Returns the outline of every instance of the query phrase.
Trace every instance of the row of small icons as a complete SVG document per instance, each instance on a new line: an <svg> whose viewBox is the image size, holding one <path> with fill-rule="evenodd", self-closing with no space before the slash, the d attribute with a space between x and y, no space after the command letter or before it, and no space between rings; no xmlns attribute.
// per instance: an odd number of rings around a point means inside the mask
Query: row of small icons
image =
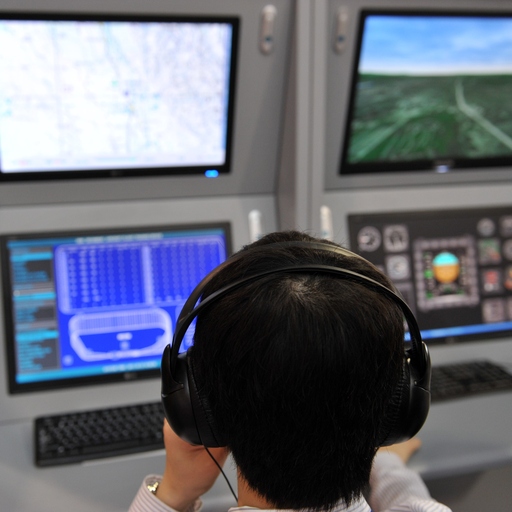
<svg viewBox="0 0 512 512"><path fill-rule="evenodd" d="M251 210L248 216L249 224L250 243L254 242L260 239L265 234L262 219L262 213L258 210ZM334 236L332 218L332 213L329 207L325 206L321 206L320 211L320 218L321 238L332 241Z"/></svg>

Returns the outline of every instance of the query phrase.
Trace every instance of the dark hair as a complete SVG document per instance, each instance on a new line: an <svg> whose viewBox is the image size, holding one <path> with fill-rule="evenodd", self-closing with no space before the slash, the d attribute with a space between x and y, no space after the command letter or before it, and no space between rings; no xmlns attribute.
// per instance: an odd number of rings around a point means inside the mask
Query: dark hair
<svg viewBox="0 0 512 512"><path fill-rule="evenodd" d="M192 357L200 393L207 397L214 420L225 438L240 471L248 484L277 508L296 509L330 509L341 500L348 504L360 495L368 484L370 472L386 410L401 374L404 350L403 313L390 299L363 285L330 275L309 272L296 274L277 274L269 280L250 283L217 301L198 316ZM281 242L298 241L328 243L297 232L283 232L269 235L242 250L243 257L229 265L214 278L205 290L203 297L244 276L289 265L313 263L337 266L360 273L391 288L391 283L378 269L362 258L347 256L313 247L298 247ZM250 251L269 244L268 250Z"/></svg>

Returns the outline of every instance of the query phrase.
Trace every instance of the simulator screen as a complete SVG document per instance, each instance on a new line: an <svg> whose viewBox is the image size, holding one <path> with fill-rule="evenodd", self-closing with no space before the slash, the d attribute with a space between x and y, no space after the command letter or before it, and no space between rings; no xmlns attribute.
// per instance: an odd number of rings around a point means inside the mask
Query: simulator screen
<svg viewBox="0 0 512 512"><path fill-rule="evenodd" d="M482 340L494 337L510 335L512 331L512 207L497 207L457 210L378 213L348 215L351 248L383 270L391 279L416 316L424 339L435 342L450 342L474 339Z"/></svg>
<svg viewBox="0 0 512 512"><path fill-rule="evenodd" d="M511 165L512 161L512 105L508 99L512 85L512 15L455 13L383 12L362 11L359 36L340 173L348 173L431 169L441 173L456 168Z"/></svg>

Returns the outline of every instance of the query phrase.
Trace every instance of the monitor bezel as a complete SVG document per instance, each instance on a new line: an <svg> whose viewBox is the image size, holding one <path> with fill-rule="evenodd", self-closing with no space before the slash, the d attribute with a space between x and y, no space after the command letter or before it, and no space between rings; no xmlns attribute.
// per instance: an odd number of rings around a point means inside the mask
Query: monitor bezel
<svg viewBox="0 0 512 512"><path fill-rule="evenodd" d="M351 138L351 129L354 119L359 67L366 18L373 15L378 16L393 16L416 17L425 16L463 18L507 18L512 20L512 12L503 11L459 10L454 9L424 8L415 9L403 8L363 8L359 12L349 85L349 97L343 127L342 144L338 164L337 175L342 176L373 175L381 175L387 173L399 173L419 171L438 173L455 172L465 170L473 170L485 168L504 168L512 165L512 150L508 156L502 156L478 158L444 157L429 159L419 159L392 161L352 162L348 161L348 154Z"/></svg>
<svg viewBox="0 0 512 512"><path fill-rule="evenodd" d="M34 12L27 12L9 11L0 13L0 20L41 21L83 21L140 22L144 23L155 22L170 23L174 22L193 23L224 23L232 26L232 38L230 62L229 89L227 99L227 108L225 138L226 136L225 160L223 165L211 164L187 166L119 168L53 170L2 172L0 159L0 182L43 182L55 180L81 180L104 179L141 178L171 176L190 177L202 175L213 177L206 172L214 170L219 175L224 175L232 173L233 156L233 148L238 61L240 42L240 27L241 21L239 16L202 15L123 13L108 13Z"/></svg>
<svg viewBox="0 0 512 512"><path fill-rule="evenodd" d="M217 229L223 232L225 241L227 258L233 253L232 234L232 229L230 221L218 221L220 222L167 225L134 226L117 228L79 229L23 233L12 233L0 235L0 271L1 275L4 327L3 331L6 360L6 370L9 394L20 394L52 390L64 390L72 388L105 384L112 384L154 378L160 376L160 369L153 369L103 374L99 375L49 380L42 380L38 382L22 383L17 382L16 377L17 368L16 361L15 323L13 314L11 270L9 257L8 242L15 241L38 239L97 236L147 233L158 232L185 232Z"/></svg>

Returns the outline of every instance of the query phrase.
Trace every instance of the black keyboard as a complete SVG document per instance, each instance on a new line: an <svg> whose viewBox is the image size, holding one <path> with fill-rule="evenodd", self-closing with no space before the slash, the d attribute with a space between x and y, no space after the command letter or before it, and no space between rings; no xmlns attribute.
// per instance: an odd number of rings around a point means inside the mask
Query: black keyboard
<svg viewBox="0 0 512 512"><path fill-rule="evenodd" d="M431 394L432 402L467 397L475 395L503 390L512 390L512 374L507 371L503 367L489 361L481 360L476 361L468 361L464 362L433 366L432 371Z"/></svg>
<svg viewBox="0 0 512 512"><path fill-rule="evenodd" d="M40 417L34 420L35 447L35 462L37 466L48 466L73 463L102 458L160 449L164 447L162 430L163 424L163 404L159 401L150 403Z"/></svg>

